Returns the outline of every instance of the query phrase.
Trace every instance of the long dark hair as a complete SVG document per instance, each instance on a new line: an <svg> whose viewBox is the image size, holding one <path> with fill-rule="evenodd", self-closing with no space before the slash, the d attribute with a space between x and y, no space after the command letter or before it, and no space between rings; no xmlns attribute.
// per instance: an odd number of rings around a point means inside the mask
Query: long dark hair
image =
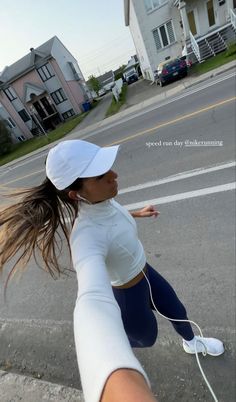
<svg viewBox="0 0 236 402"><path fill-rule="evenodd" d="M70 231L78 214L79 206L78 201L70 198L68 194L70 190L80 190L83 185L83 179L78 179L66 189L61 191L57 190L47 177L40 185L9 194L9 197L20 197L20 200L0 211L0 272L2 271L5 264L15 256L18 256L7 278L5 290L9 280L16 271L23 271L32 256L33 256L38 266L37 252L42 256L43 264L43 268L54 278L58 277L62 271L58 262L58 257L62 249L63 235L66 240L71 256L69 241Z"/></svg>

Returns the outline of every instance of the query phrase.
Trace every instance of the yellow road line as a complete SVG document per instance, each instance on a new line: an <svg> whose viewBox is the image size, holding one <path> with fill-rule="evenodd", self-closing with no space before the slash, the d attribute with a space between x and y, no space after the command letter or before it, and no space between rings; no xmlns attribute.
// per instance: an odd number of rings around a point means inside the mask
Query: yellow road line
<svg viewBox="0 0 236 402"><path fill-rule="evenodd" d="M6 183L7 185L21 180L26 178L30 177L39 173L41 173L45 171L45 169L44 169L34 172L31 173L26 175L13 180L9 181ZM0 187L2 187L1 184Z"/></svg>
<svg viewBox="0 0 236 402"><path fill-rule="evenodd" d="M184 120L198 115L202 113L206 112L216 107L218 107L233 101L236 99L236 96L233 97L206 107L193 112L174 119L160 124L154 127L145 130L124 138L124 139L107 144L106 146L111 146L113 145L122 143L141 136L145 134L153 132L159 129ZM43 169L36 172L33 172L29 174L10 181L6 184L10 184L24 179L44 171L44 169Z"/></svg>
<svg viewBox="0 0 236 402"><path fill-rule="evenodd" d="M129 140L138 137L156 130L161 128L186 119L189 118L193 117L201 113L203 113L214 108L225 104L231 102L236 99L236 97L233 97L215 104L209 106L194 112L184 115L180 117L158 125L154 127L140 132L133 135L127 137L121 140L111 143L105 146L110 146L128 141Z"/></svg>

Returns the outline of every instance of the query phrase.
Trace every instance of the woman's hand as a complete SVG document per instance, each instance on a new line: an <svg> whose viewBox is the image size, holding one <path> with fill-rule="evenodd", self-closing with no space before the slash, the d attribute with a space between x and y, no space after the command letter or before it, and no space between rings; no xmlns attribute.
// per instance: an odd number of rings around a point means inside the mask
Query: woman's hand
<svg viewBox="0 0 236 402"><path fill-rule="evenodd" d="M156 210L154 206L150 205L147 206L138 211L132 212L131 215L136 218L137 217L149 217L154 216L156 218L160 213L160 212Z"/></svg>

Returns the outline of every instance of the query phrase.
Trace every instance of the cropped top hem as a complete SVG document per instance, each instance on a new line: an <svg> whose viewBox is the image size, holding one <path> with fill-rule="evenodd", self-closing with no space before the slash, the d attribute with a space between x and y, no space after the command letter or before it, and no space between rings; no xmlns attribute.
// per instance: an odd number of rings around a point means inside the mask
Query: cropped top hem
<svg viewBox="0 0 236 402"><path fill-rule="evenodd" d="M120 280L112 281L111 279L111 285L114 286L120 286L124 285L136 277L144 268L147 261L145 255L142 255L142 259L141 259L139 264L136 266L135 271L133 269L130 274L131 275L127 275L127 277L126 277L124 282L124 280Z"/></svg>

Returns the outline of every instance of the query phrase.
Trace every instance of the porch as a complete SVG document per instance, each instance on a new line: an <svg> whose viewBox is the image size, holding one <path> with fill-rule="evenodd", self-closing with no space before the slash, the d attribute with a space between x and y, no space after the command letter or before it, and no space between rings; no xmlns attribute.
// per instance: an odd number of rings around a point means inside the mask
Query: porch
<svg viewBox="0 0 236 402"><path fill-rule="evenodd" d="M231 21L223 26L217 28L213 30L207 34L202 36L195 37L190 30L189 33L189 38L186 42L186 47L187 53L189 56L192 52L197 60L195 61L201 62L227 49L230 43L236 42L236 25L235 27L236 14L235 10L231 10Z"/></svg>
<svg viewBox="0 0 236 402"><path fill-rule="evenodd" d="M207 2L201 1L197 3L190 0L175 0L174 5L178 7L181 17L185 47L185 54L186 54L195 61L201 62L227 49L229 44L236 41L236 8L232 9L235 5L235 1L229 0L220 1L208 0Z"/></svg>

